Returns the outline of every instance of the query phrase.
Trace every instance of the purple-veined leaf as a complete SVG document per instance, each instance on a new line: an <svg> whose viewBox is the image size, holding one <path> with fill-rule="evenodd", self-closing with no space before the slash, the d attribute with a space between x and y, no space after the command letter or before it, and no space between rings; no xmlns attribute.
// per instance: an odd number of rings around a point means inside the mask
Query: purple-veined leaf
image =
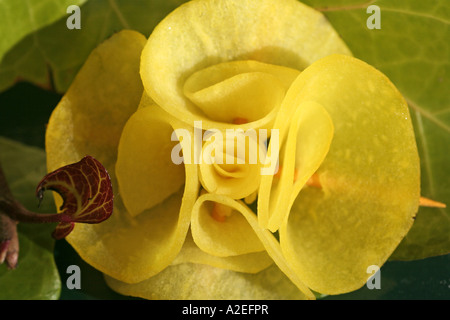
<svg viewBox="0 0 450 320"><path fill-rule="evenodd" d="M99 161L90 156L85 156L83 159L76 163L62 167L46 175L37 186L36 193L37 197L41 200L45 190L51 190L56 192L61 195L63 202L62 206L59 208L61 221L57 226L52 236L57 239L65 238L72 230L75 222L90 223L98 223L107 219L112 214L113 208L113 192L111 180L107 171Z"/></svg>

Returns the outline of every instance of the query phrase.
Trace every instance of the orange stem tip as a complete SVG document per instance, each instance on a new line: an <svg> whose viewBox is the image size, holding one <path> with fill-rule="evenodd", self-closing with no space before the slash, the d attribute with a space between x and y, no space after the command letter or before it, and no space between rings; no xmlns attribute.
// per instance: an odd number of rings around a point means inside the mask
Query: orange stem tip
<svg viewBox="0 0 450 320"><path fill-rule="evenodd" d="M420 197L419 201L419 205L425 207L443 208L446 208L446 204L433 200L424 197Z"/></svg>

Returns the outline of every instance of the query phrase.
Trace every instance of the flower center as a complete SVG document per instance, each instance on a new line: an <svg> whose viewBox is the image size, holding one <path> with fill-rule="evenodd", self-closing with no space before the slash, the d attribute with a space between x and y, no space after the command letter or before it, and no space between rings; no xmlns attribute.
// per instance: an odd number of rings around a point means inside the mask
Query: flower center
<svg viewBox="0 0 450 320"><path fill-rule="evenodd" d="M226 135L221 131L216 131L206 138L202 148L202 160L199 166L200 181L207 192L230 196L234 199L242 199L256 192L260 183L261 170L266 154L265 135L257 136L255 130L249 130L245 132L241 130L227 130Z"/></svg>

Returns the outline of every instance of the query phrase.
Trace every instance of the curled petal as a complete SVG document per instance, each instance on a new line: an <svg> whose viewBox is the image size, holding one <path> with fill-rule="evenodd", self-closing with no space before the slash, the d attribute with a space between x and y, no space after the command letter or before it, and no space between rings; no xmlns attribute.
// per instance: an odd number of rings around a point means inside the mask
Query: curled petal
<svg viewBox="0 0 450 320"><path fill-rule="evenodd" d="M234 256L256 252L264 251L265 249L263 245L242 213L234 208L220 202L221 197L215 194L210 194L209 201L197 201L193 209L191 222L192 234L195 242L200 249L212 255L222 257Z"/></svg>
<svg viewBox="0 0 450 320"><path fill-rule="evenodd" d="M261 122L260 119L272 118L274 113L278 109L287 90L300 72L294 69L262 63L255 61L234 61L217 64L201 70L190 76L186 81L184 87L184 92L187 97L212 120L235 124L237 119L243 119L247 122Z"/></svg>
<svg viewBox="0 0 450 320"><path fill-rule="evenodd" d="M292 268L290 263L283 255L281 249L280 244L271 232L266 229L261 227L256 216L242 201L233 199L226 196L205 193L199 197L196 202L196 206L199 206L206 202L212 201L223 205L229 207L238 212L247 220L247 222L264 247L267 253L273 260L277 266L297 287L304 295L307 299L315 299L314 295L299 276L296 269Z"/></svg>
<svg viewBox="0 0 450 320"><path fill-rule="evenodd" d="M321 188L305 187L297 197L287 220L280 228L280 243L286 258L300 276L311 289L326 294L336 294L356 290L367 282L367 268L372 265L382 266L406 234L411 226L418 208L420 193L420 164L412 125L407 104L399 92L386 76L364 62L351 57L340 55L332 55L315 62L298 77L292 87L296 88L297 102L315 101L325 108L334 123L334 135L327 156L316 173L320 179Z"/></svg>
<svg viewBox="0 0 450 320"><path fill-rule="evenodd" d="M262 175L258 201L258 218L261 224L273 232L277 231L281 225L287 218L293 202L310 177L318 170L330 147L334 130L333 123L326 109L316 102L308 101L299 104L288 95L283 103L282 109L294 110L290 118L287 113L281 112L275 123L275 128L281 131L280 136L285 138L281 149L279 170L276 175ZM274 149L270 147L269 152ZM270 155L267 159L271 159Z"/></svg>
<svg viewBox="0 0 450 320"><path fill-rule="evenodd" d="M184 87L189 77L203 69L226 62L255 60L263 63L282 66L298 70L302 70L316 60L333 53L352 54L331 25L321 13L295 0L230 0L226 1L216 0L201 0L188 2L171 13L158 25L150 36L142 54L141 67L141 74L145 90L156 103L171 114L191 124L195 121L203 120L205 129L223 129L237 126L229 123L225 115L212 115L210 103L201 103L201 109L185 94ZM264 127L272 123L275 113L268 114L264 117L240 126L244 128ZM261 88L266 86L266 77L253 77L237 78L231 81L244 83ZM211 91L208 97L217 96ZM199 102L205 102L203 95ZM193 94L198 91L187 90Z"/></svg>
<svg viewBox="0 0 450 320"><path fill-rule="evenodd" d="M123 130L118 149L118 158L116 166L116 173L119 185L119 190L127 210L133 217L158 204L181 188L185 181L184 164L175 165L171 158L172 150L180 143L172 139L172 135L175 129L171 125L169 116L156 105L147 104L148 100L143 100L138 111L130 117Z"/></svg>

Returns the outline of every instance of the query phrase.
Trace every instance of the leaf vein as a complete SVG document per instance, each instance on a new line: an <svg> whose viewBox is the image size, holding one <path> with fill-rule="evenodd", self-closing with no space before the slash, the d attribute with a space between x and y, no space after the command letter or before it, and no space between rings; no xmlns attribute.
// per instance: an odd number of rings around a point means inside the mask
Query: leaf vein
<svg viewBox="0 0 450 320"><path fill-rule="evenodd" d="M337 6L333 7L331 6L319 7L315 7L316 10L323 12L345 11L355 10L358 9L362 9L367 7L376 2L378 0L370 0L372 1L367 1L363 3L351 5L341 6Z"/></svg>
<svg viewBox="0 0 450 320"><path fill-rule="evenodd" d="M405 9L400 9L385 7L381 7L381 10L384 11L409 15L430 19L434 20L447 25L450 25L450 21L443 18L438 17L431 14L416 11L412 11ZM323 12L329 12L348 11L362 9L366 8L375 3L379 0L370 0L372 1L367 1L363 3L350 5L340 6L334 6L315 7L316 10Z"/></svg>
<svg viewBox="0 0 450 320"><path fill-rule="evenodd" d="M415 110L416 118L418 133L418 137L420 140L421 147L422 151L421 153L423 161L423 165L425 169L427 180L430 190L430 196L433 197L434 195L434 184L432 180L432 175L431 162L429 156L428 146L426 136L424 130L423 124L422 115L418 110Z"/></svg>
<svg viewBox="0 0 450 320"><path fill-rule="evenodd" d="M411 11L403 9L388 8L384 7L380 10L391 12L398 13L420 17L434 20L447 25L450 25L450 21L447 20L430 14L418 12L416 11Z"/></svg>
<svg viewBox="0 0 450 320"><path fill-rule="evenodd" d="M420 107L415 103L412 101L408 99L406 99L411 108L429 120L448 133L450 133L450 128L447 124L440 120L434 115L430 112Z"/></svg>
<svg viewBox="0 0 450 320"><path fill-rule="evenodd" d="M129 24L118 7L116 1L114 0L108 0L109 3L114 12L118 18L123 27L127 29L130 29L130 25Z"/></svg>

